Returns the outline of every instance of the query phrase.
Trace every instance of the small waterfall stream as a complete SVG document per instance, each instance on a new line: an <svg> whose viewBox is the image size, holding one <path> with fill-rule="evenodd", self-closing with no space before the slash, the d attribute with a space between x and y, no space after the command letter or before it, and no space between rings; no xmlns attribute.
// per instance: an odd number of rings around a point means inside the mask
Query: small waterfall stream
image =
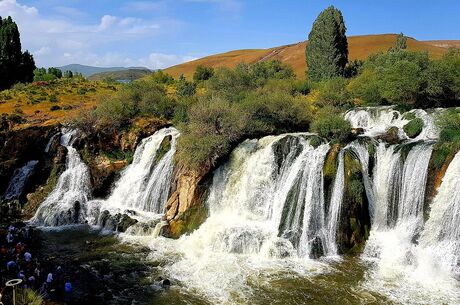
<svg viewBox="0 0 460 305"><path fill-rule="evenodd" d="M152 222L147 231L151 233L162 214L170 193L172 175L174 164L174 156L176 148L176 143L179 136L177 129L171 127L159 130L151 136L143 139L136 149L132 163L122 172L112 191L110 196L105 200L94 200L87 203L88 208L87 217L88 222L92 224L105 225L100 222L106 221L101 217L108 217L107 211L112 216L119 214L126 214L142 223L147 223ZM142 231L131 228L131 232L135 232L139 233ZM110 229L117 229L113 227Z"/></svg>
<svg viewBox="0 0 460 305"><path fill-rule="evenodd" d="M58 226L70 224L80 223L84 221L82 211L91 194L91 188L90 177L88 168L81 159L78 152L72 145L77 132L76 130L64 130L61 139L61 145L66 147L67 151L66 162L66 168L59 178L55 188L40 206L31 221L36 224L46 226Z"/></svg>
<svg viewBox="0 0 460 305"><path fill-rule="evenodd" d="M32 174L39 161L33 160L28 162L23 166L15 170L6 190L3 196L3 199L8 200L18 199L21 195L27 182Z"/></svg>

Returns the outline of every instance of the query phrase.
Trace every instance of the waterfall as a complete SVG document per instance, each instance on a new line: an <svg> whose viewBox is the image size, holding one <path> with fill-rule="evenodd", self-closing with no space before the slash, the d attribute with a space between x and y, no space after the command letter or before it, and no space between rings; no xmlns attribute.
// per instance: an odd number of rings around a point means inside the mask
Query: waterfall
<svg viewBox="0 0 460 305"><path fill-rule="evenodd" d="M368 145L365 144L358 141L355 141L346 146L346 149L350 149L356 156L360 162L362 170L363 180L364 185L366 194L369 204L369 210L370 218L373 219L375 212L374 213L375 207L375 192L373 183L372 183L369 171L370 157L368 149Z"/></svg>
<svg viewBox="0 0 460 305"><path fill-rule="evenodd" d="M90 196L90 177L88 168L81 159L76 149L72 146L74 138L76 134L76 130L64 130L61 139L61 145L66 147L67 151L66 162L66 168L59 178L55 188L40 206L31 221L36 224L46 226L57 226L78 223L83 221L81 212Z"/></svg>
<svg viewBox="0 0 460 305"><path fill-rule="evenodd" d="M375 197L374 200L375 208L374 206L375 213L373 219L373 228L387 228L394 219L394 212L395 204L397 207L396 197L401 183L400 174L402 165L400 151L395 151L396 145L391 145L389 146L384 143L379 143L376 149L375 160L375 165L373 181L373 185Z"/></svg>
<svg viewBox="0 0 460 305"><path fill-rule="evenodd" d="M452 270L457 277L460 276L460 174L460 151L452 161L447 170L437 194L432 204L430 216L421 235L420 242L420 247L431 250L437 265L443 269Z"/></svg>
<svg viewBox="0 0 460 305"><path fill-rule="evenodd" d="M3 196L3 199L8 200L18 199L21 195L28 180L33 173L34 170L39 161L33 160L28 162L22 167L15 170L11 179Z"/></svg>
<svg viewBox="0 0 460 305"><path fill-rule="evenodd" d="M120 178L116 183L109 197L105 200L93 200L87 204L88 208L87 219L91 224L99 224L103 221L101 217L105 217L109 214L113 216L124 213L144 224L156 220L152 224L154 227L159 219L170 194L171 182L174 164L174 156L176 149L176 143L179 136L177 129L171 127L159 130L151 136L143 139L136 149L134 154L133 161L121 174ZM141 232L133 229L131 231Z"/></svg>
<svg viewBox="0 0 460 305"><path fill-rule="evenodd" d="M398 127L398 135L400 139L409 139L402 128L411 121L407 119L408 115L422 119L424 123L424 127L422 131L413 141L426 140L433 140L438 138L439 132L435 124L433 114L421 109L415 109L403 114L396 110L395 110L393 106L389 106L385 107L374 107L358 108L348 111L345 115L345 119L349 121L353 128L362 128L364 131L364 136L373 137L383 134L391 127ZM433 111L434 114L437 111Z"/></svg>
<svg viewBox="0 0 460 305"><path fill-rule="evenodd" d="M52 145L54 144L59 135L59 133L56 133L52 135L45 148L45 153L49 153L50 150Z"/></svg>
<svg viewBox="0 0 460 305"><path fill-rule="evenodd" d="M329 254L337 254L337 249L336 240L338 227L338 223L340 218L340 213L342 205L344 194L345 183L344 178L344 150L340 150L338 157L338 166L333 188L329 209L329 214L327 222L327 238L328 244Z"/></svg>
<svg viewBox="0 0 460 305"><path fill-rule="evenodd" d="M230 161L215 171L207 203L211 215L202 227L191 236L200 236L200 239L209 241L208 247L215 251L231 253L241 253L265 256L264 249L274 255L287 255L294 247L299 256L310 256L315 250L327 254L335 252L335 247L329 246L331 242L328 238L328 225L324 197L322 172L326 155L330 148L327 143L315 148L310 145L306 134L290 134L274 137L268 137L257 140L246 140L231 153ZM205 239L201 234L206 235Z"/></svg>

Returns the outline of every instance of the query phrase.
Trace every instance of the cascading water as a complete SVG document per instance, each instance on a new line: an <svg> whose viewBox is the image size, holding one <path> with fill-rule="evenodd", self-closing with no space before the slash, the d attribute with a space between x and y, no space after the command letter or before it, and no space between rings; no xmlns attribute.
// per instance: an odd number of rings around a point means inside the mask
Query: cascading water
<svg viewBox="0 0 460 305"><path fill-rule="evenodd" d="M8 200L18 199L21 195L27 182L32 174L35 168L39 161L33 160L28 162L22 167L15 170L6 190L3 196L3 199Z"/></svg>
<svg viewBox="0 0 460 305"><path fill-rule="evenodd" d="M90 177L88 168L81 159L76 149L72 146L74 138L76 134L76 130L64 130L61 139L61 145L66 147L67 151L66 164L66 168L59 178L55 188L40 206L31 221L36 224L46 226L56 226L79 223L83 222L82 211L91 194L90 189Z"/></svg>
<svg viewBox="0 0 460 305"><path fill-rule="evenodd" d="M344 178L344 150L340 150L338 157L338 161L339 160L330 203L329 210L329 214L327 222L327 227L328 243L329 254L337 254L337 249L336 240L338 227L338 223L340 218L340 213L342 205L344 194L345 183Z"/></svg>
<svg viewBox="0 0 460 305"><path fill-rule="evenodd" d="M345 115L345 119L349 121L353 128L362 128L364 131L364 136L373 137L383 134L391 127L398 127L398 135L400 139L409 139L402 128L411 121L408 117L413 116L422 119L424 123L424 127L422 131L413 141L426 140L433 140L438 138L438 131L435 125L433 115L424 110L419 109L413 110L403 114L396 110L392 105L387 107L375 107L359 108L348 111Z"/></svg>
<svg viewBox="0 0 460 305"><path fill-rule="evenodd" d="M432 205L429 219L426 224L420 238L420 247L431 252L434 258L432 261L435 266L434 270L452 271L455 276L460 277L460 174L460 151L452 161L447 170L441 185Z"/></svg>
<svg viewBox="0 0 460 305"><path fill-rule="evenodd" d="M170 192L172 175L174 164L174 156L176 148L176 143L180 133L174 128L166 128L160 130L151 136L143 139L136 149L132 163L123 171L110 196L105 200L95 200L87 203L88 208L87 219L91 224L103 225L101 217L107 216L107 212L112 216L122 213L129 214L129 216L143 223L152 222L152 227L159 221ZM133 228L130 231L139 233L140 231ZM154 230L148 230L149 233Z"/></svg>
<svg viewBox="0 0 460 305"><path fill-rule="evenodd" d="M323 168L326 155L331 147L326 143L315 148L309 144L309 134L288 134L286 135L265 137L259 140L248 140L239 145L232 153L229 162L215 170L207 201L210 215L204 224L189 236L184 236L176 242L161 238L150 241L152 249L157 249L152 254L152 259L170 253L180 252L180 259L167 268L167 274L190 288L195 289L218 303L239 303L249 291L248 283L255 274L265 274L269 278L284 270L304 275L324 272L325 265L308 258L323 255L337 255L337 247L335 243L337 226L343 195L344 170L343 165L343 152L339 154L337 175L334 185L333 198L327 212L323 188Z"/></svg>

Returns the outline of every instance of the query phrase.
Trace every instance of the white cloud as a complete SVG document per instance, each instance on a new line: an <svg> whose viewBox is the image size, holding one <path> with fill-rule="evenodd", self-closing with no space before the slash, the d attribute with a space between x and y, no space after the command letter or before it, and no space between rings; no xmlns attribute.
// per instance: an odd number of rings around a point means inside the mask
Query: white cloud
<svg viewBox="0 0 460 305"><path fill-rule="evenodd" d="M142 65L151 68L157 68L179 63L188 59L188 56L183 56L151 53L156 55L140 58L132 58L121 53L104 51L109 49L109 45L119 45L122 51L124 45L155 39L158 35L166 35L177 27L177 23L171 20L159 22L138 18L103 15L97 23L78 23L78 18L68 20L43 16L36 7L23 5L16 0L0 0L0 16L11 16L17 23L20 29L23 48L32 50L38 66L58 66L71 63L79 63L91 65L108 66ZM69 14L78 14L77 10L65 8L60 10Z"/></svg>

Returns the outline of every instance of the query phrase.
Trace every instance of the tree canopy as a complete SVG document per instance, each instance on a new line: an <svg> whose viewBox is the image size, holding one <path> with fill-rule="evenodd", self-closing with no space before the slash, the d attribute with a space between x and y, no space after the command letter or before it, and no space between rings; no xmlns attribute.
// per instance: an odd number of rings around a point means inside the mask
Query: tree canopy
<svg viewBox="0 0 460 305"><path fill-rule="evenodd" d="M309 35L306 51L308 68L307 73L310 80L315 81L319 81L344 75L345 68L348 61L348 43L346 35L346 27L341 12L332 6L322 12L317 18Z"/></svg>
<svg viewBox="0 0 460 305"><path fill-rule="evenodd" d="M21 47L20 34L16 23L12 19L11 17L4 18L0 17L0 90L9 88L14 84L20 82L31 82L33 79L33 72L35 69L35 63L32 55L28 51L22 52Z"/></svg>

